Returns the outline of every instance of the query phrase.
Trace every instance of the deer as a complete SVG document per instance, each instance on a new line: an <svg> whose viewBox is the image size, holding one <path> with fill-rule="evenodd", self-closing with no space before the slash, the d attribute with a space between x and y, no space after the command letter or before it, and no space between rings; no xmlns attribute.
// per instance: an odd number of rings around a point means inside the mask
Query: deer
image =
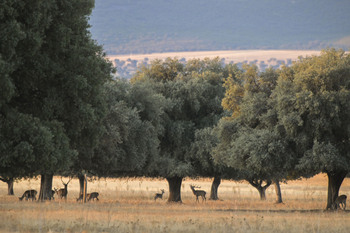
<svg viewBox="0 0 350 233"><path fill-rule="evenodd" d="M156 193L154 197L155 202L157 198L163 199L162 198L164 193L165 193L164 189L161 189L161 193Z"/></svg>
<svg viewBox="0 0 350 233"><path fill-rule="evenodd" d="M340 207L341 204L341 207L344 211L346 207L346 202L347 196L345 195L341 195L339 196L338 196L334 202L333 207L335 209L341 208Z"/></svg>
<svg viewBox="0 0 350 233"><path fill-rule="evenodd" d="M205 200L206 202L206 192L203 190L195 190L195 188L200 188L200 186L195 187L194 185L190 185L190 187L193 193L196 197L196 201L199 202L198 197L200 196L202 197L202 201L204 201Z"/></svg>
<svg viewBox="0 0 350 233"><path fill-rule="evenodd" d="M98 202L100 200L98 199L99 193L97 192L93 192L91 193L86 194L87 201L93 200L94 202L95 198ZM83 194L80 194L79 198L77 198L77 201L83 200Z"/></svg>
<svg viewBox="0 0 350 233"><path fill-rule="evenodd" d="M28 190L24 192L21 198L20 196L19 199L21 201L22 201L24 197L28 202L29 197L30 199L31 197L32 201L36 200L37 191L35 190Z"/></svg>
<svg viewBox="0 0 350 233"><path fill-rule="evenodd" d="M62 183L64 186L65 187L58 190L56 188L54 189L58 197L60 197L62 199L64 196L65 200L67 200L67 196L68 192L67 187L72 178L71 177L67 183L66 183L62 180L62 176L61 179Z"/></svg>
<svg viewBox="0 0 350 233"><path fill-rule="evenodd" d="M97 199L95 200L99 201L98 197L99 195L99 193L97 192L93 192L87 195L87 197L88 201L93 200Z"/></svg>

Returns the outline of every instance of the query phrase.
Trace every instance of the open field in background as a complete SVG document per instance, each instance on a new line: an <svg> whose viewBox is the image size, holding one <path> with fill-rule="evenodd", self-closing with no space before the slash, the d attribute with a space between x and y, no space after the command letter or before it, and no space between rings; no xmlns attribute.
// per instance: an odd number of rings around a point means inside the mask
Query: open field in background
<svg viewBox="0 0 350 233"><path fill-rule="evenodd" d="M133 75L141 64L149 65L151 61L155 59L159 59L163 60L169 57L178 59L184 62L194 58L199 59L220 57L226 65L227 64L234 63L240 66L244 63L257 65L261 71L269 67L279 68L283 64L290 65L300 56L320 55L320 51L314 50L232 50L230 51L208 51L186 52L157 53L145 54L114 55L107 56L107 57L117 69L117 73L120 77L129 78Z"/></svg>
<svg viewBox="0 0 350 233"><path fill-rule="evenodd" d="M160 59L164 59L168 57L176 57L179 59L184 58L187 60L197 58L199 59L221 57L219 58L224 58L227 63L234 62L234 63L246 61L252 61L256 60L261 61L267 61L272 58L275 58L279 60L285 60L289 59L296 60L299 56L314 55L319 55L321 51L313 50L231 50L227 51L223 50L224 51L207 51L185 52L176 52L162 53L140 54L118 55L111 55L106 57L112 61L116 59L123 60L131 59L132 60L143 60L147 57L149 60Z"/></svg>
<svg viewBox="0 0 350 233"><path fill-rule="evenodd" d="M275 194L273 186L267 189L267 201L260 201L258 193L253 187L244 182L222 181L219 190L220 201L195 202L195 198L189 188L189 184L195 184L210 193L211 179L201 179L195 180L185 179L182 186L182 196L183 204L169 204L165 201L168 196L168 186L165 179L106 179L95 180L88 183L88 192L96 191L100 193L100 201L84 204L75 202L79 191L78 179L73 179L68 185L68 202L58 200L42 203L27 201L18 202L18 198L26 189L35 189L39 191L40 179L23 180L14 184L15 197L7 196L7 184L0 182L0 232L349 232L350 226L350 211L325 212L327 189L327 178L323 173L313 178L293 181L281 185L284 204L274 204ZM350 179L346 178L339 193L350 196ZM153 195L161 189L166 189L162 200L153 201ZM63 187L59 177L54 177L53 187Z"/></svg>

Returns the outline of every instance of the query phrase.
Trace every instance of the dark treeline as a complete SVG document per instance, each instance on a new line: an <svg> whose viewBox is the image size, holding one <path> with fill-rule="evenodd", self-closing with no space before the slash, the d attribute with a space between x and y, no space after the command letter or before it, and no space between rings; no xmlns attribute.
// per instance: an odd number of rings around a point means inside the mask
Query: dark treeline
<svg viewBox="0 0 350 233"><path fill-rule="evenodd" d="M329 49L323 51L320 56L301 58L291 66L261 71L253 64L240 67L235 64L223 65L220 59L193 59L184 63L176 59L156 60L139 68L130 81L111 77L114 71L111 64L106 61L102 48L91 39L87 18L93 6L93 2L70 1L33 1L29 4L20 0L3 2L0 14L0 78L0 179L9 184L9 194L13 195L13 182L17 179L41 176L39 200L50 200L52 196L52 180L54 175L79 177L82 193L86 174L101 177L163 177L169 184L169 202L181 202L181 185L184 177L213 177L210 199L217 200L221 179L245 180L257 189L261 199L265 199L265 191L272 183L276 188L276 202L283 202L279 184L288 180L312 176L321 172L326 173L329 179L327 209L337 208L333 204L338 195L340 187L350 168L350 56L341 50Z"/></svg>

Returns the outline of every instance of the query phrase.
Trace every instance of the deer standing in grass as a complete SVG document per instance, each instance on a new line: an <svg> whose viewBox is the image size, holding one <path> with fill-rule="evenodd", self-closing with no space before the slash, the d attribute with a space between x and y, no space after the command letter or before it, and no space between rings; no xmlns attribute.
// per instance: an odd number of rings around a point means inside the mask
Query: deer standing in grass
<svg viewBox="0 0 350 233"><path fill-rule="evenodd" d="M99 193L97 192L93 192L91 193L86 194L86 197L87 201L94 200L96 199L98 201L100 200L98 199ZM79 198L77 198L77 201L82 201L83 199L83 194L80 194Z"/></svg>
<svg viewBox="0 0 350 233"><path fill-rule="evenodd" d="M28 199L32 199L32 201L36 200L37 191L35 190L28 190L23 193L22 197L19 197L19 200L22 201L24 197L28 202Z"/></svg>
<svg viewBox="0 0 350 233"><path fill-rule="evenodd" d="M87 197L88 201L92 200L96 200L95 199L98 201L100 200L98 199L99 193L98 192L93 192L89 194L87 194Z"/></svg>
<svg viewBox="0 0 350 233"><path fill-rule="evenodd" d="M346 202L347 196L345 195L341 195L337 197L333 205L334 205L334 209L336 209L340 208L340 204L341 206L341 207L344 211L346 207Z"/></svg>
<svg viewBox="0 0 350 233"><path fill-rule="evenodd" d="M62 199L64 196L65 200L67 200L67 196L68 192L67 187L72 178L71 177L67 183L66 183L62 180L62 176L61 179L61 180L64 186L64 188L57 190L56 188L55 191L58 197L60 197Z"/></svg>
<svg viewBox="0 0 350 233"><path fill-rule="evenodd" d="M199 202L198 197L201 196L202 198L202 203L205 199L206 202L206 198L205 195L206 197L206 192L203 190L195 190L195 188L201 188L199 187L195 187L194 185L190 185L190 187L193 193L196 197L196 201Z"/></svg>
<svg viewBox="0 0 350 233"><path fill-rule="evenodd" d="M165 193L164 189L161 189L161 192L163 193L156 193L154 197L155 202L157 198L163 199L162 198L163 194Z"/></svg>

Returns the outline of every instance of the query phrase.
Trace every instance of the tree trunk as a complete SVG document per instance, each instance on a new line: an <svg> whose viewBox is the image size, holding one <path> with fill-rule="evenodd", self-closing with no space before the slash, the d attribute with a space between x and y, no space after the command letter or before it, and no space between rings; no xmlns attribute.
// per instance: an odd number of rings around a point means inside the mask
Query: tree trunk
<svg viewBox="0 0 350 233"><path fill-rule="evenodd" d="M272 182L270 180L266 181L266 184L264 186L262 185L263 181L264 180L252 179L247 181L249 182L249 183L258 190L260 196L260 200L266 200L266 189L270 186Z"/></svg>
<svg viewBox="0 0 350 233"><path fill-rule="evenodd" d="M275 187L276 197L276 203L283 203L282 198L281 190L280 188L280 184L278 179L275 179L273 182Z"/></svg>
<svg viewBox="0 0 350 233"><path fill-rule="evenodd" d="M84 177L83 193L83 203L86 203L87 193L87 177L85 173L83 177Z"/></svg>
<svg viewBox="0 0 350 233"><path fill-rule="evenodd" d="M0 177L0 181L4 181L3 182L7 183L8 187L8 195L14 195L13 187L14 181L14 179L12 178L4 178Z"/></svg>
<svg viewBox="0 0 350 233"><path fill-rule="evenodd" d="M261 200L266 200L266 189L265 189L262 187L256 187L259 193L260 199Z"/></svg>
<svg viewBox="0 0 350 233"><path fill-rule="evenodd" d="M52 190L53 174L42 174L41 177L40 191L39 194L38 201L51 200L52 198Z"/></svg>
<svg viewBox="0 0 350 233"><path fill-rule="evenodd" d="M13 178L10 178L10 180L9 178L7 182L8 186L8 195L14 195L14 191L13 188L14 182Z"/></svg>
<svg viewBox="0 0 350 233"><path fill-rule="evenodd" d="M169 186L169 193L168 202L182 202L181 197L181 190L182 178L180 177L173 177L171 178L166 178L168 182Z"/></svg>
<svg viewBox="0 0 350 233"><path fill-rule="evenodd" d="M330 210L335 209L338 207L335 205L333 205L335 201L339 194L339 190L342 183L347 174L346 172L338 172L334 173L327 173L328 179L328 188L327 201L327 205L326 210Z"/></svg>
<svg viewBox="0 0 350 233"><path fill-rule="evenodd" d="M78 176L80 189L79 194L79 198L82 194L83 196L84 190L84 186L85 178L83 174L79 174Z"/></svg>
<svg viewBox="0 0 350 233"><path fill-rule="evenodd" d="M218 188L221 182L221 177L214 177L214 179L212 183L210 196L210 200L216 200L220 199L218 197Z"/></svg>

